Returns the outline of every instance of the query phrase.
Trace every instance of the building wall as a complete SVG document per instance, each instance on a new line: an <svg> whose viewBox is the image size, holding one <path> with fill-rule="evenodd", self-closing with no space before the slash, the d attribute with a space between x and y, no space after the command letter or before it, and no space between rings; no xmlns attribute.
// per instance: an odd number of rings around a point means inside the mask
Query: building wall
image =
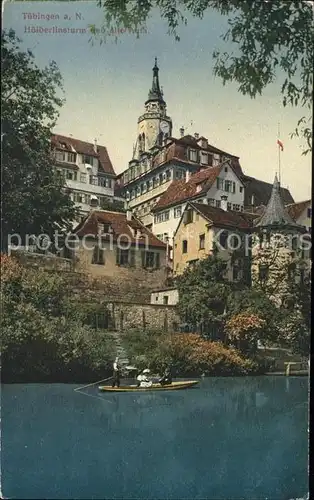
<svg viewBox="0 0 314 500"><path fill-rule="evenodd" d="M214 226L209 226L208 221L195 211L193 211L193 222L185 225L182 220L174 238L173 267L174 275L179 275L183 273L187 266L198 260L205 258L213 251L213 244L219 242L219 235L222 231L228 233L228 236L235 235L244 236L241 232L235 229L224 229ZM242 277L243 262L232 262L232 256L234 252L231 248L225 248L218 247L219 253L219 257L227 263L226 274L226 278L231 281L234 280L234 267L238 267L238 278ZM200 235L205 234L205 241L204 248L200 248ZM187 252L183 254L183 240L187 241Z"/></svg>
<svg viewBox="0 0 314 500"><path fill-rule="evenodd" d="M118 265L116 261L117 248L115 243L110 244L109 241L103 243L104 253L104 264L92 264L95 241L87 238L84 249L81 244L75 253L78 262L77 265L77 271L86 273L93 278L100 279L108 277L113 278L118 282L123 282L128 283L133 282L133 287L142 285L154 287L158 286L163 287L167 275L166 264L166 250L158 248L147 248L148 251L160 254L160 269L146 269L142 267L142 252L145 248L139 247L134 247L135 255L135 267Z"/></svg>
<svg viewBox="0 0 314 500"><path fill-rule="evenodd" d="M171 288L173 289L157 290L153 291L151 294L151 304L154 305L177 305L179 298L178 290L175 288ZM167 304L164 303L166 302Z"/></svg>
<svg viewBox="0 0 314 500"><path fill-rule="evenodd" d="M178 331L180 321L175 307L170 305L166 306L162 305L142 304L133 304L121 302L122 303L109 303L108 307L116 329L122 332L132 328L162 330L168 332L174 332Z"/></svg>
<svg viewBox="0 0 314 500"><path fill-rule="evenodd" d="M182 220L181 222L174 239L173 258L173 269L175 274L181 274L188 265L190 261L197 260L205 257L212 251L213 245L213 230L207 227L209 221L207 221L194 211L193 216L193 222L185 225ZM205 234L205 240L204 249L200 249L199 241L199 237L201 234ZM187 241L187 252L183 254L183 241Z"/></svg>
<svg viewBox="0 0 314 500"><path fill-rule="evenodd" d="M296 222L301 225L306 227L309 232L310 232L312 227L311 223L312 217L312 209L311 202L309 202L307 207L304 210L301 215L297 218Z"/></svg>
<svg viewBox="0 0 314 500"><path fill-rule="evenodd" d="M208 190L207 194L204 194L198 198L192 200L199 203L206 203L219 207L222 195L228 195L227 203L231 203L231 210L236 210L236 206L239 211L243 209L244 199L244 187L230 167L226 166L218 177L224 181L230 181L235 182L235 193L227 192L223 189L218 189L216 181L212 187ZM167 234L169 243L172 247L174 245L173 238L175 232L180 222L180 217L175 217L181 207L182 214L186 206L187 201L174 206L162 209L154 213L154 222L151 231L159 237ZM165 212L169 212L169 219L161 222L158 221L158 216Z"/></svg>

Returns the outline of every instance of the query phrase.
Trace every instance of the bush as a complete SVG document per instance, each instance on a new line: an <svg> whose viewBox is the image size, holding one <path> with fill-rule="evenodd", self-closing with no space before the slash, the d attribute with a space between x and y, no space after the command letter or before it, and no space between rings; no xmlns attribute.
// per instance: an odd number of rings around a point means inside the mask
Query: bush
<svg viewBox="0 0 314 500"><path fill-rule="evenodd" d="M106 376L111 370L111 364L115 354L111 343L106 335L83 324L84 316L76 305L67 302L66 291L63 280L58 276L38 270L25 268L9 257L1 257L1 267L3 279L1 283L1 327L2 379L7 382L16 381L63 381L87 381L92 378Z"/></svg>
<svg viewBox="0 0 314 500"><path fill-rule="evenodd" d="M129 332L125 338L125 346L129 356L133 363L139 368L148 367L154 371L162 371L164 367L171 363L174 375L181 376L201 375L203 373L206 375L244 375L257 372L258 366L255 362L242 357L240 353L235 349L226 347L219 342L213 342L203 339L200 335L191 333L187 334L181 333L171 335L158 332L142 332L137 330Z"/></svg>

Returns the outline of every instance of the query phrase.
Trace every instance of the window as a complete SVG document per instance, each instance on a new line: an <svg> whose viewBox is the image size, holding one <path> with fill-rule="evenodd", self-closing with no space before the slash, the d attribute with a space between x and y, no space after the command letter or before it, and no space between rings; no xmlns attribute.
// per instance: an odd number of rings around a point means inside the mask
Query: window
<svg viewBox="0 0 314 500"><path fill-rule="evenodd" d="M216 207L219 208L221 207L221 201L220 200L216 200Z"/></svg>
<svg viewBox="0 0 314 500"><path fill-rule="evenodd" d="M168 211L163 212L162 216L162 220L164 221L168 221L170 216L170 210L166 210Z"/></svg>
<svg viewBox="0 0 314 500"><path fill-rule="evenodd" d="M171 178L171 171L170 170L166 170L166 174L165 172L166 176L166 181L170 180Z"/></svg>
<svg viewBox="0 0 314 500"><path fill-rule="evenodd" d="M188 244L187 240L183 240L182 243L182 253L187 253L187 250Z"/></svg>
<svg viewBox="0 0 314 500"><path fill-rule="evenodd" d="M92 263L93 264L103 265L104 263L104 250L99 248L99 247L100 246L96 245L93 252Z"/></svg>
<svg viewBox="0 0 314 500"><path fill-rule="evenodd" d="M153 268L157 269L160 268L160 254L156 252L148 251L142 251L142 267L145 268Z"/></svg>
<svg viewBox="0 0 314 500"><path fill-rule="evenodd" d="M307 217L310 218L311 218L311 208L308 208L307 211Z"/></svg>
<svg viewBox="0 0 314 500"><path fill-rule="evenodd" d="M130 195L130 199L134 199L135 197L135 192L136 191L132 190Z"/></svg>
<svg viewBox="0 0 314 500"><path fill-rule="evenodd" d="M227 204L227 210L231 210L232 206L232 205L229 201Z"/></svg>
<svg viewBox="0 0 314 500"><path fill-rule="evenodd" d="M161 174L159 174L159 185L163 183L163 175Z"/></svg>
<svg viewBox="0 0 314 500"><path fill-rule="evenodd" d="M199 249L204 249L205 247L205 234L201 234L199 237Z"/></svg>
<svg viewBox="0 0 314 500"><path fill-rule="evenodd" d="M243 187L241 185L239 188L240 193L244 192L243 191Z"/></svg>
<svg viewBox="0 0 314 500"><path fill-rule="evenodd" d="M168 304L168 298L169 298L166 294L163 298L163 304L166 305Z"/></svg>
<svg viewBox="0 0 314 500"><path fill-rule="evenodd" d="M226 231L222 231L219 236L219 241L220 245L224 248L227 248L227 246L228 232Z"/></svg>
<svg viewBox="0 0 314 500"><path fill-rule="evenodd" d="M83 163L86 164L93 165L93 157L87 155L83 155Z"/></svg>
<svg viewBox="0 0 314 500"><path fill-rule="evenodd" d="M269 269L267 265L265 264L259 264L259 279L260 281L264 281L268 279L269 273Z"/></svg>
<svg viewBox="0 0 314 500"><path fill-rule="evenodd" d="M174 210L174 218L178 218L181 217L182 213L182 208L181 206L179 207L175 207Z"/></svg>
<svg viewBox="0 0 314 500"><path fill-rule="evenodd" d="M87 181L87 177L85 173L81 173L80 176L80 182L82 183L86 183Z"/></svg>
<svg viewBox="0 0 314 500"><path fill-rule="evenodd" d="M57 151L56 150L55 155L56 161L64 162L66 160L66 156L65 152Z"/></svg>
<svg viewBox="0 0 314 500"><path fill-rule="evenodd" d="M238 204L233 204L233 210L236 211L240 211L240 205Z"/></svg>
<svg viewBox="0 0 314 500"><path fill-rule="evenodd" d="M66 170L65 173L66 179L71 180L77 180L77 172L74 172L70 170Z"/></svg>
<svg viewBox="0 0 314 500"><path fill-rule="evenodd" d="M224 190L227 192L232 192L232 185L233 185L232 181L226 180L224 184Z"/></svg>
<svg viewBox="0 0 314 500"><path fill-rule="evenodd" d="M195 162L197 162L197 152L196 150L192 150L192 148L189 152L189 157L190 161Z"/></svg>
<svg viewBox="0 0 314 500"><path fill-rule="evenodd" d="M224 182L222 178L221 180L219 177L216 179L216 183L217 189L221 189L222 190L224 186Z"/></svg>
<svg viewBox="0 0 314 500"><path fill-rule="evenodd" d="M215 206L215 199L209 198L208 200L208 204L211 206Z"/></svg>
<svg viewBox="0 0 314 500"><path fill-rule="evenodd" d="M127 266L129 263L129 250L127 249L123 249L117 248L116 259L117 266L118 265L123 266Z"/></svg>
<svg viewBox="0 0 314 500"><path fill-rule="evenodd" d="M193 211L192 209L188 209L184 214L184 224L187 224L193 222Z"/></svg>
<svg viewBox="0 0 314 500"><path fill-rule="evenodd" d="M204 165L208 165L208 153L206 152L201 151L200 156L200 163Z"/></svg>
<svg viewBox="0 0 314 500"><path fill-rule="evenodd" d="M90 184L98 186L98 177L96 176L92 176L91 174L90 179Z"/></svg>
<svg viewBox="0 0 314 500"><path fill-rule="evenodd" d="M68 153L68 162L73 163L77 162L76 161L76 153Z"/></svg>

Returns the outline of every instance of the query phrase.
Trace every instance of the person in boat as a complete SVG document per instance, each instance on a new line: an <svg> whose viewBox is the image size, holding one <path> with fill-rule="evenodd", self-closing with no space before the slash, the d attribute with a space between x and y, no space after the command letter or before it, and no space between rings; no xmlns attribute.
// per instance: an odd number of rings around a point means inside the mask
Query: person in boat
<svg viewBox="0 0 314 500"><path fill-rule="evenodd" d="M148 375L150 372L150 370L149 369L145 369L137 378L137 379L139 382L139 387L146 387L144 388L150 387L152 386L152 382L149 378ZM140 381L139 379L140 376Z"/></svg>
<svg viewBox="0 0 314 500"><path fill-rule="evenodd" d="M119 359L117 356L113 364L113 377L112 386L114 389L115 385L118 389L120 386L120 368Z"/></svg>
<svg viewBox="0 0 314 500"><path fill-rule="evenodd" d="M138 373L136 378L137 382L137 387L140 387L141 381L142 383L143 375L142 371L141 369Z"/></svg>
<svg viewBox="0 0 314 500"><path fill-rule="evenodd" d="M159 382L162 386L164 385L168 385L172 384L172 378L171 371L170 367L167 367L164 372L162 376L159 380Z"/></svg>

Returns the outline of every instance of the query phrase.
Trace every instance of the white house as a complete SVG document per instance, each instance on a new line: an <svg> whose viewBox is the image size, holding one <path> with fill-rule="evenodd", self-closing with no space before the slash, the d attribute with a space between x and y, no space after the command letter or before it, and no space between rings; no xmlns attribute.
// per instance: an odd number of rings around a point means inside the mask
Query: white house
<svg viewBox="0 0 314 500"><path fill-rule="evenodd" d="M116 176L109 156L106 147L86 142L70 137L54 134L51 140L52 148L55 158L55 165L57 172L64 176L66 186L72 199L79 208L82 216L87 214L90 210L91 198L97 198L99 207L103 201L114 198L115 178Z"/></svg>
<svg viewBox="0 0 314 500"><path fill-rule="evenodd" d="M227 160L219 166L204 169L190 176L187 172L185 179L172 182L153 209L154 219L152 231L157 237L173 246L173 236L178 226L183 212L188 201L195 201L220 208L224 202L228 210L239 211L243 211L244 201L244 186L242 182L232 166L230 161Z"/></svg>

